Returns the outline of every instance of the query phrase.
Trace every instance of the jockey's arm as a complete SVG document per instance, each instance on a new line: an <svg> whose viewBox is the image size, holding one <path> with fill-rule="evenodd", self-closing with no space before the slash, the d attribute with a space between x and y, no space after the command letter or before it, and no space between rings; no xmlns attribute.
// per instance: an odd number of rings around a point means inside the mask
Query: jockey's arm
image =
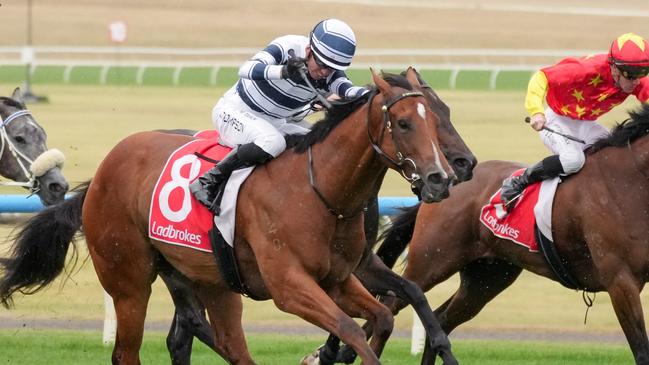
<svg viewBox="0 0 649 365"><path fill-rule="evenodd" d="M541 71L537 71L532 77L529 82L525 102L525 107L531 117L531 121L530 123L531 127L537 131L542 129L546 121L544 113L543 103L548 89L548 81L546 75Z"/></svg>
<svg viewBox="0 0 649 365"><path fill-rule="evenodd" d="M352 82L348 79L344 72L337 70L331 78L331 81L328 85L328 90L332 93L344 99L352 99L356 97L360 96L370 91L364 87L354 86Z"/></svg>
<svg viewBox="0 0 649 365"><path fill-rule="evenodd" d="M250 59L245 62L239 69L238 73L239 77L254 80L278 80L282 78L281 74L283 66L282 62L288 57L282 52L282 48L277 43L273 42L265 48L257 53Z"/></svg>

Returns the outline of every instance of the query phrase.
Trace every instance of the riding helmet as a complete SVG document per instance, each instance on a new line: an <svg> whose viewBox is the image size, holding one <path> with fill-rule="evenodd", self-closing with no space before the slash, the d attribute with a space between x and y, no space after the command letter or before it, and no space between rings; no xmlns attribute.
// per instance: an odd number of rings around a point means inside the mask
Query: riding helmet
<svg viewBox="0 0 649 365"><path fill-rule="evenodd" d="M344 70L350 65L356 49L356 39L353 30L343 21L336 19L327 19L318 23L314 28L310 35L310 46L316 58L322 63L333 69L340 70Z"/></svg>
<svg viewBox="0 0 649 365"><path fill-rule="evenodd" d="M649 43L639 35L632 33L627 33L618 37L611 45L609 53L609 62L617 67L625 78L633 79L649 75Z"/></svg>

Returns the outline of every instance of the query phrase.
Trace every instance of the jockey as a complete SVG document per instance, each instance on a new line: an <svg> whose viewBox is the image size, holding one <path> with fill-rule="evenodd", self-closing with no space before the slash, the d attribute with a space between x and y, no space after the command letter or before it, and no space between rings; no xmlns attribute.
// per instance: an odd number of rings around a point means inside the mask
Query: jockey
<svg viewBox="0 0 649 365"><path fill-rule="evenodd" d="M225 182L234 170L263 163L278 156L286 147L284 136L288 134L305 134L309 129L291 122L291 116L304 111L317 95L302 78L304 72L313 86L321 92L334 94L343 98L353 98L367 92L365 88L354 86L343 71L351 64L356 48L355 34L347 24L337 19L327 19L318 23L308 37L299 35L288 35L277 38L241 66L238 73L241 78L216 104L212 112L212 120L219 133L220 143L234 148L223 160L189 185L190 190L197 200L217 215L221 212L216 203Z"/></svg>
<svg viewBox="0 0 649 365"><path fill-rule="evenodd" d="M632 93L639 101L645 103L649 102L649 78L646 77L649 72L649 42L634 33L626 33L617 38L612 44L608 54L591 55L581 58L566 58L555 65L544 68L534 74L529 82L525 105L531 118L531 127L540 133L540 137L547 148L554 154L526 169L522 175L505 179L501 191L501 200L506 207L521 194L525 187L530 184L561 175L570 175L580 170L585 162L584 149L598 139L608 134L608 130L597 122L598 118L620 104ZM584 140L584 145L543 129L548 126L552 130ZM544 98L548 107L543 109Z"/></svg>

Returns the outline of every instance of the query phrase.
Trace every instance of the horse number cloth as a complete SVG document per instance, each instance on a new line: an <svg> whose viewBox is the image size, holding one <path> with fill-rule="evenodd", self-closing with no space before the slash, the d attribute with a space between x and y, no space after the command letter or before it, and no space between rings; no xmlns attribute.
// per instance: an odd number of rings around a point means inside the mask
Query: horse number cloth
<svg viewBox="0 0 649 365"><path fill-rule="evenodd" d="M560 180L558 177L538 183L532 184L525 189L522 195L515 203L515 207L508 213L502 203L500 196L500 189L492 196L488 204L481 209L480 220L495 236L510 240L529 249L533 252L538 252L538 245L535 238L535 224L546 238L552 241L551 228L551 213L554 194ZM523 168L514 172L511 176L517 176L523 173Z"/></svg>
<svg viewBox="0 0 649 365"><path fill-rule="evenodd" d="M165 165L153 191L149 219L149 236L153 239L206 252L213 252L208 233L215 223L227 241L231 246L234 229L234 211L236 204L236 197L240 184L253 169L249 167L242 180L240 173L234 187L228 182L222 203L225 212L215 222L213 214L193 197L188 187L190 183L212 167L213 163L204 160L195 155L195 151L214 160L220 160L232 149L216 143L218 135L217 131L211 130L195 135L198 139L189 142L179 148L171 154Z"/></svg>

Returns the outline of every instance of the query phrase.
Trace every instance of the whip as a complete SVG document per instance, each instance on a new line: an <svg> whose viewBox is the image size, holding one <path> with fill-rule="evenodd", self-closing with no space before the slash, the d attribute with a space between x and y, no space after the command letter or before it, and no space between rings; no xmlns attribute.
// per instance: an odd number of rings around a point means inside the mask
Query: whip
<svg viewBox="0 0 649 365"><path fill-rule="evenodd" d="M551 133L553 133L568 139L582 144L586 144L587 143L583 140L557 131L545 126L544 125L542 129L547 131ZM530 123L531 121L530 117L526 117L525 119L525 123Z"/></svg>

